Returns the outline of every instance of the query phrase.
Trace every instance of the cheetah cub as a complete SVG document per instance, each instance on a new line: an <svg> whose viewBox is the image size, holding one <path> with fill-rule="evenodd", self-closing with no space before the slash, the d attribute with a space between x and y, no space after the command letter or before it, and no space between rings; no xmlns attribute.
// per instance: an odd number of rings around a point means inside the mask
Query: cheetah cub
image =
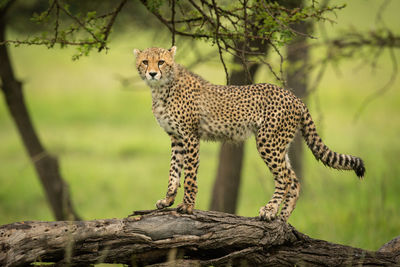
<svg viewBox="0 0 400 267"><path fill-rule="evenodd" d="M152 111L159 124L171 138L171 158L168 188L165 198L157 201L156 206L160 209L171 206L174 202L180 182L181 172L184 168L184 194L183 203L177 206L179 212L192 214L198 189L197 184L197 172L199 164L199 149L200 139L228 141L242 141L254 133L259 154L273 174L275 183L275 190L271 199L266 205L259 210L259 217L263 220L270 221L276 219L280 208L280 218L286 222L295 207L300 189L299 181L290 165L288 157L288 147L299 128L305 140L317 160L321 160L324 165L337 169L346 170L354 170L359 179L363 177L365 170L363 162L360 158L334 152L325 145L316 131L315 125L305 104L289 91L272 84L258 84L239 86L214 85L174 62L176 47L174 46L168 50L160 48L149 48L143 51L134 48L134 53L136 57L136 66L140 76L150 86L152 97Z"/></svg>

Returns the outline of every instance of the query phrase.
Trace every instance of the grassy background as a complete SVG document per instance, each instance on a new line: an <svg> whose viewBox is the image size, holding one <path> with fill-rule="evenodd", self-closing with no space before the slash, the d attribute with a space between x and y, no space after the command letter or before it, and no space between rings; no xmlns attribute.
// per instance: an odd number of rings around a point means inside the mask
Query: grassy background
<svg viewBox="0 0 400 267"><path fill-rule="evenodd" d="M17 75L24 83L27 103L38 132L46 148L60 158L63 177L70 185L74 204L80 215L87 219L124 217L134 210L153 208L156 201L165 195L169 165L169 138L157 124L151 112L150 92L136 74L132 49L153 46L169 47L170 39L167 33L157 34L143 29L131 28L127 34L114 36L111 50L106 54L93 54L76 62L71 61L72 49L50 50L39 47L11 48L12 58ZM327 145L337 152L349 153L362 157L366 163L367 173L364 181L358 181L354 173L329 170L316 161L309 150L305 154L305 174L303 178L301 195L295 211L289 220L298 230L316 238L373 250L400 234L400 167L397 163L400 157L400 103L399 78L386 94L378 98L367 107L357 122L353 118L366 96L381 88L390 77L391 67L388 55L384 53L375 71L361 66L359 61L341 63L339 71L329 67L318 89L308 100L310 110ZM24 220L53 220L41 187L10 118L3 100L0 104L0 224ZM269 200L273 190L273 178L256 152L254 139L247 141L238 213L244 216L257 216L259 208ZM199 192L197 202L197 209L208 209L217 163L218 144L203 142L201 146L201 162L199 172ZM371 1L351 1L346 9L339 13L338 25L326 27L328 32L335 32L337 28L352 24L363 29L370 29L379 3ZM212 82L223 83L225 79L222 66L214 59L198 65L193 70ZM184 64L191 63L189 43L182 40L178 44L177 61ZM394 28L400 27L396 12L400 7L394 0L385 15L386 22ZM259 82L271 81L271 75L263 68L256 77ZM133 77L128 86L123 86L119 77ZM204 54L217 48L199 44Z"/></svg>

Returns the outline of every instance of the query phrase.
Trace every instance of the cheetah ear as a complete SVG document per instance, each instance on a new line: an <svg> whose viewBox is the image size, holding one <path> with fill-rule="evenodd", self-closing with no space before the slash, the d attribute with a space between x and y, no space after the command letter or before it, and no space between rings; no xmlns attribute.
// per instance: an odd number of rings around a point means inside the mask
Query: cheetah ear
<svg viewBox="0 0 400 267"><path fill-rule="evenodd" d="M173 58L175 56L177 47L176 46L172 46L172 47L168 50L171 54Z"/></svg>
<svg viewBox="0 0 400 267"><path fill-rule="evenodd" d="M133 52L136 57L138 57L138 55L142 52L138 49L133 49Z"/></svg>

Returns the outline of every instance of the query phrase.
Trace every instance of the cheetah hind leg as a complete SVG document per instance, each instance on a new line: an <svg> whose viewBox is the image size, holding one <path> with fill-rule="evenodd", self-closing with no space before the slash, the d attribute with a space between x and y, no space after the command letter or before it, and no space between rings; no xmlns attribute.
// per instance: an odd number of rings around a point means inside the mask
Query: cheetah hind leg
<svg viewBox="0 0 400 267"><path fill-rule="evenodd" d="M285 159L287 143L282 144L282 140L267 133L265 130L261 129L258 133L256 137L257 148L260 155L274 176L275 186L275 191L270 201L265 206L260 208L259 214L260 220L271 221L276 220L280 206L284 199L291 196L288 195L291 183L287 163Z"/></svg>
<svg viewBox="0 0 400 267"><path fill-rule="evenodd" d="M282 209L280 213L280 216L282 220L287 221L289 217L294 209L296 205L297 200L299 196L300 190L300 183L293 170L291 169L290 164L288 164L289 166L288 171L289 169L290 181L290 185L288 194L286 196Z"/></svg>
<svg viewBox="0 0 400 267"><path fill-rule="evenodd" d="M259 211L259 215L260 219L269 222L274 220L277 219L278 215L279 208L284 198L285 200L290 197L289 188L289 183L285 181L279 180L278 181L276 176L275 181L275 191L270 201L265 206L261 207ZM288 219L285 217L280 218L285 221Z"/></svg>
<svg viewBox="0 0 400 267"><path fill-rule="evenodd" d="M181 213L190 214L194 213L193 212L194 206L193 204L182 203L177 206L177 211Z"/></svg>

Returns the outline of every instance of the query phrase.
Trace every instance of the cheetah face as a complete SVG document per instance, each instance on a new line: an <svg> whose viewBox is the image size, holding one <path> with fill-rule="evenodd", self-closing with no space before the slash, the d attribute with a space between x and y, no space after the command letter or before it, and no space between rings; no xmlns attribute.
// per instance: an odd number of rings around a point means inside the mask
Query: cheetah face
<svg viewBox="0 0 400 267"><path fill-rule="evenodd" d="M133 51L136 57L136 66L141 77L144 80L152 87L156 87L161 86L169 82L173 79L173 74L174 56L176 51L176 47L174 45L171 49L155 48L149 48L143 51L135 49Z"/></svg>

